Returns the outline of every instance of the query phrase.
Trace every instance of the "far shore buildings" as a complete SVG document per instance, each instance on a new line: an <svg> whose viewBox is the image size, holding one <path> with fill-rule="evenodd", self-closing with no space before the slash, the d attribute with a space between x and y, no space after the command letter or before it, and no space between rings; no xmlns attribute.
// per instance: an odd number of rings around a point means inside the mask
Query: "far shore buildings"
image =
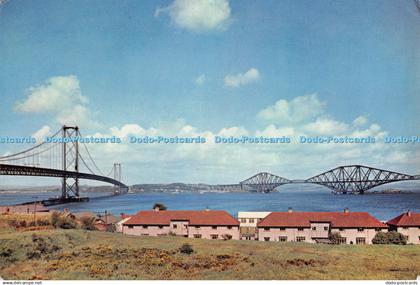
<svg viewBox="0 0 420 285"><path fill-rule="evenodd" d="M257 223L258 223L263 219L268 216L271 212L238 212L238 220L240 223L240 231L241 239L246 240L256 240L258 239L257 230Z"/></svg>
<svg viewBox="0 0 420 285"><path fill-rule="evenodd" d="M407 243L420 244L420 213L416 213L409 211L406 212L392 219L387 222L390 231L396 231L404 235L407 239Z"/></svg>
<svg viewBox="0 0 420 285"><path fill-rule="evenodd" d="M387 231L387 225L381 222L366 212L350 212L347 208L342 212L295 212L291 209L287 212L273 212L258 224L258 239L261 241L277 241L284 242L289 241L315 243L328 241L330 233L339 233L341 237L338 243L347 244L371 244L373 239L377 232L383 231Z"/></svg>
<svg viewBox="0 0 420 285"><path fill-rule="evenodd" d="M146 236L158 236L171 235L182 236L191 238L210 239L231 239L240 240L239 227L239 222L233 217L225 211L213 210L191 211L193 210L183 211L160 210L157 208L149 211L141 211L123 223L122 230L123 234Z"/></svg>

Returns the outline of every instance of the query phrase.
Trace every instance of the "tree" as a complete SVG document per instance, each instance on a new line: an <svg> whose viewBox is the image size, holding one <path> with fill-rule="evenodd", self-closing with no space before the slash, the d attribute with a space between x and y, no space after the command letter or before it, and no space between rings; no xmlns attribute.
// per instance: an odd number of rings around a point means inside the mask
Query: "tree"
<svg viewBox="0 0 420 285"><path fill-rule="evenodd" d="M156 208L159 210L167 210L167 207L162 203L157 202L157 203L154 204L153 209L157 209Z"/></svg>

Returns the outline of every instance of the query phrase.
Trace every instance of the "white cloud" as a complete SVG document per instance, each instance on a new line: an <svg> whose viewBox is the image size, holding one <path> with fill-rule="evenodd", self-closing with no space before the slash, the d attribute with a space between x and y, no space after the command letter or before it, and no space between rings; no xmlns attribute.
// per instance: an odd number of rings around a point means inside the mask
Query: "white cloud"
<svg viewBox="0 0 420 285"><path fill-rule="evenodd" d="M81 95L79 83L78 79L74 76L61 76L49 78L44 85L29 88L27 91L29 95L25 101L16 103L16 111L31 113L42 113L52 111L58 112L63 106L67 107L73 104L83 104L87 103L87 98Z"/></svg>
<svg viewBox="0 0 420 285"><path fill-rule="evenodd" d="M224 79L224 82L225 86L231 87L235 87L236 88L241 86L242 85L246 85L257 81L260 79L260 75L259 71L255 68L250 69L244 73L240 73L235 75L226 75Z"/></svg>
<svg viewBox="0 0 420 285"><path fill-rule="evenodd" d="M343 134L349 130L349 126L347 124L332 119L326 118L319 118L314 122L308 123L307 125L303 126L303 129L311 134L316 135L331 135L338 136Z"/></svg>
<svg viewBox="0 0 420 285"><path fill-rule="evenodd" d="M368 119L364 116L358 116L353 122L354 125L357 126L361 126L365 125L368 121Z"/></svg>
<svg viewBox="0 0 420 285"><path fill-rule="evenodd" d="M155 17L159 17L162 13L170 16L172 22L179 27L195 32L204 32L214 30L224 30L228 25L231 14L231 9L228 0L175 0L173 3L166 7L160 7L155 10Z"/></svg>
<svg viewBox="0 0 420 285"><path fill-rule="evenodd" d="M16 112L45 114L47 113L54 114L57 122L61 124L74 125L80 125L86 127L97 127L99 124L91 119L92 113L87 107L88 103L87 97L83 96L81 92L79 81L76 76L72 75L67 76L58 76L47 79L45 83L35 87L31 87L26 91L28 94L27 98L23 101L18 101L15 106Z"/></svg>
<svg viewBox="0 0 420 285"><path fill-rule="evenodd" d="M203 74L200 75L196 78L195 83L198 85L203 85L206 79L205 75Z"/></svg>
<svg viewBox="0 0 420 285"><path fill-rule="evenodd" d="M293 99L289 101L283 99L279 100L273 105L266 108L262 110L258 113L258 117L264 120L271 122L275 122L279 124L293 124L308 121L324 113L326 104L318 99L317 94L312 94L310 95L300 96Z"/></svg>
<svg viewBox="0 0 420 285"><path fill-rule="evenodd" d="M33 134L32 135L37 141L38 143L43 141L45 137L50 135L52 134L51 129L49 126L45 125Z"/></svg>

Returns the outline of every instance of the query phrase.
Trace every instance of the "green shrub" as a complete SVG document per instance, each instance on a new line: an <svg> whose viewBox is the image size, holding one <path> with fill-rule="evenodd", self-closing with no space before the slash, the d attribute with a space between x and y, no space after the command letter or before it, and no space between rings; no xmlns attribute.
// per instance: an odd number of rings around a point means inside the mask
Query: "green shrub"
<svg viewBox="0 0 420 285"><path fill-rule="evenodd" d="M37 225L40 226L48 226L50 225L50 221L45 219L40 219L42 220L37 220Z"/></svg>
<svg viewBox="0 0 420 285"><path fill-rule="evenodd" d="M407 238L403 235L402 234L395 231L391 231L389 232L378 232L372 240L373 245L374 244L391 244L406 245L407 243Z"/></svg>
<svg viewBox="0 0 420 285"><path fill-rule="evenodd" d="M18 220L14 219L13 219L8 222L9 226L16 228L19 228L20 226L20 222Z"/></svg>
<svg viewBox="0 0 420 285"><path fill-rule="evenodd" d="M388 236L386 232L378 232L372 240L372 243L375 244L388 244L389 242Z"/></svg>
<svg viewBox="0 0 420 285"><path fill-rule="evenodd" d="M42 255L53 253L61 249L59 246L52 244L51 239L51 238L46 239L38 236L34 233L32 236L32 249L26 253L27 258L30 259L38 259L42 257Z"/></svg>
<svg viewBox="0 0 420 285"><path fill-rule="evenodd" d="M87 230L96 230L95 222L95 218L93 217L81 217L80 220L81 224L81 228Z"/></svg>
<svg viewBox="0 0 420 285"><path fill-rule="evenodd" d="M331 244L340 244L340 241L341 237L340 233L336 232L332 233L329 234L329 239Z"/></svg>
<svg viewBox="0 0 420 285"><path fill-rule="evenodd" d="M406 245L407 243L407 237L402 234L395 231L390 231L392 232L388 232L388 237L390 245L391 244Z"/></svg>
<svg viewBox="0 0 420 285"><path fill-rule="evenodd" d="M61 214L58 212L54 211L51 215L51 225L56 228L58 227L58 225L60 218Z"/></svg>
<svg viewBox="0 0 420 285"><path fill-rule="evenodd" d="M179 249L180 252L184 254L188 254L188 255L194 252L194 251L191 245L186 243L187 244L183 244Z"/></svg>
<svg viewBox="0 0 420 285"><path fill-rule="evenodd" d="M60 217L59 218L56 227L64 229L73 229L77 228L77 224L75 220L69 217L62 216Z"/></svg>

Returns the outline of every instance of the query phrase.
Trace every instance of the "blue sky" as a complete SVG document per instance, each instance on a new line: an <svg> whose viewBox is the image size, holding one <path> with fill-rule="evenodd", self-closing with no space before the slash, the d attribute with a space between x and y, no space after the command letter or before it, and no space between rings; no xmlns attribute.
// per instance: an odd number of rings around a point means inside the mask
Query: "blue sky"
<svg viewBox="0 0 420 285"><path fill-rule="evenodd" d="M320 114L324 120L348 125L348 133L370 129L372 124L380 125L381 130L393 135L418 135L420 104L420 16L413 1L247 1L218 0L213 6L205 1L196 7L205 9L202 15L191 13L191 2L186 0L168 1L18 1L10 0L2 4L0 12L0 104L1 136L30 135L47 125L52 131L58 129L64 115L58 105L44 112L18 108L17 104L25 102L35 89L51 85L50 78L72 76L86 102L72 101L84 107L80 124L86 134L92 133L111 134L111 128L122 129L124 125L134 124L145 129L168 130L173 122L194 127L198 133L209 132L218 133L224 128L241 128L252 134L263 131L272 123L278 128L294 128L295 133L308 128L281 121L268 121L257 114L282 99L290 103L296 98L316 94L316 100L326 104ZM210 166L222 162L206 161L192 178L187 172L170 170L179 163L186 167L196 162L190 158L182 157L171 162L166 161L164 170L158 165L149 164L151 181L168 181L181 179L215 181L217 176L204 176ZM351 160L412 169L408 161L391 162L367 160L363 152ZM257 170L246 165L235 172L228 172L223 180L236 179ZM314 172L316 157L305 161L301 175ZM351 127L353 121L360 115L368 121L363 128ZM288 167L277 160L265 166L280 171ZM418 147L409 149L405 146L400 151L407 157L417 154ZM144 164L138 161L126 162L133 167L142 169L146 163L146 158ZM348 161L339 156L330 161L327 166ZM1 145L0 153L13 150L15 146ZM228 76L236 80L237 86L230 85L225 81ZM134 170L127 179L137 183ZM160 177L151 174L157 171L163 172ZM251 162L263 159L252 157ZM321 117L312 117L312 122Z"/></svg>

